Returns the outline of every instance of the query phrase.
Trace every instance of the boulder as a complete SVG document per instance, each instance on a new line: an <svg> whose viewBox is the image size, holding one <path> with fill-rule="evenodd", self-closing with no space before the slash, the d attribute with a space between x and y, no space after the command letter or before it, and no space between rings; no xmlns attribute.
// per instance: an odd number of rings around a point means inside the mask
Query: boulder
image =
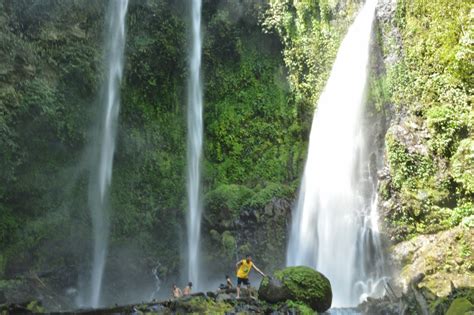
<svg viewBox="0 0 474 315"><path fill-rule="evenodd" d="M258 292L259 298L270 303L275 303L284 302L288 300L304 303L313 309L319 312L324 312L331 307L332 299L332 292L329 280L322 274L311 268L303 266L288 267L276 272L274 278L266 277L263 279Z"/></svg>
<svg viewBox="0 0 474 315"><path fill-rule="evenodd" d="M279 279L271 277L265 277L262 281L258 293L260 298L270 303L277 303L292 299L291 298L291 293L289 289L283 285L283 284Z"/></svg>

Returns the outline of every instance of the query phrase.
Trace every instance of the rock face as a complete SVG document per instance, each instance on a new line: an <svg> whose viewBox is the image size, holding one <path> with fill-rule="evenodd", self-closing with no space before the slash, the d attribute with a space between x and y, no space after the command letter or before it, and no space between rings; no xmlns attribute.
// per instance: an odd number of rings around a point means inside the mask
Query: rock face
<svg viewBox="0 0 474 315"><path fill-rule="evenodd" d="M468 287L472 287L474 283L474 266L473 262L474 256L472 249L474 246L474 230L461 224L458 227L432 235L426 235L418 236L408 241L400 243L393 247L391 256L393 261L399 264L400 273L397 284L406 291L409 283L418 273L423 273L427 276L420 283L420 287L425 287L434 292L440 297L447 296L450 292L450 282L457 288Z"/></svg>
<svg viewBox="0 0 474 315"><path fill-rule="evenodd" d="M288 300L304 303L313 309L319 312L323 312L327 310L331 307L332 299L332 292L329 280L322 274L311 268L302 266L296 267L288 267L275 273L275 278L264 277L259 289L259 298L270 303L284 302Z"/></svg>
<svg viewBox="0 0 474 315"><path fill-rule="evenodd" d="M234 204L226 201L236 197L230 197L226 194L217 198L215 193L206 195L206 201L209 208L205 208L207 212L203 221L203 229L210 231L207 235L203 235L202 244L203 249L206 253L207 263L220 262L212 271L212 275L217 274L228 274L234 271L228 267L234 266L237 259L242 259L245 254L251 253L254 260L259 267L267 273L284 267L284 260L287 241L287 231L291 213L291 202L289 197L272 197L276 195L282 195L278 187L271 185L254 194L252 198L240 200ZM237 188L231 186L234 195ZM245 192L246 188L239 188ZM213 220L214 216L220 219ZM222 203L223 198L226 202Z"/></svg>

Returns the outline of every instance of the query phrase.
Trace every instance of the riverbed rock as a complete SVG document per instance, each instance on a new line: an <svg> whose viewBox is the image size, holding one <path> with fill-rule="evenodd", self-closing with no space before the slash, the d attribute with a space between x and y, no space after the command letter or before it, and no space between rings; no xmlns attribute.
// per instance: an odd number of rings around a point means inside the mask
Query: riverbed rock
<svg viewBox="0 0 474 315"><path fill-rule="evenodd" d="M289 300L303 303L309 306L314 310L321 312L328 310L331 306L332 300L332 292L329 280L322 274L311 268L303 266L288 267L276 272L274 278L266 277L263 279L259 289L259 298L270 303L277 303Z"/></svg>

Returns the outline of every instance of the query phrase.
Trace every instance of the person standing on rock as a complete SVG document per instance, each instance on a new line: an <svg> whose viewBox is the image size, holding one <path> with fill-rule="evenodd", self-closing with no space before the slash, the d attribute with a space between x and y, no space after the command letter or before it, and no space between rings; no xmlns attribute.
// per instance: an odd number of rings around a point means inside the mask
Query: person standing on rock
<svg viewBox="0 0 474 315"><path fill-rule="evenodd" d="M248 277L250 272L252 268L254 269L260 274L264 277L265 277L265 275L260 269L256 267L252 260L252 259L251 255L246 255L246 259L243 259L236 264L237 274L237 298L240 298L240 288L241 284L242 284L246 285L248 289L250 286L249 278Z"/></svg>

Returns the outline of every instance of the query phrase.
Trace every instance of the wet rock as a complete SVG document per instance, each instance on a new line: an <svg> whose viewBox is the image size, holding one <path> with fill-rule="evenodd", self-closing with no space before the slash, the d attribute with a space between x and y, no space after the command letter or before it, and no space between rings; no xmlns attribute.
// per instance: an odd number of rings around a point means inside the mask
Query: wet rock
<svg viewBox="0 0 474 315"><path fill-rule="evenodd" d="M465 257L462 253L463 248L474 248L474 230L459 225L458 227L431 235L420 235L408 241L402 242L394 246L391 255L392 260L398 267L401 271L399 275L395 280L395 285L402 288L405 293L408 290L411 282L416 279L415 283L421 287L425 287L440 297L446 296L452 291L452 287L471 287L474 282L474 275L472 271L472 254ZM420 273L424 273L424 277L417 279Z"/></svg>
<svg viewBox="0 0 474 315"><path fill-rule="evenodd" d="M225 293L217 295L216 300L218 302L225 302L229 301L233 299L231 295L230 294L226 294Z"/></svg>
<svg viewBox="0 0 474 315"><path fill-rule="evenodd" d="M217 293L227 293L227 294L231 293L236 294L236 289L234 286L233 288L229 288L223 289L218 290ZM244 292L242 291L246 290L246 288L242 288L241 291Z"/></svg>
<svg viewBox="0 0 474 315"><path fill-rule="evenodd" d="M0 304L3 304L7 302L7 300L4 292L2 291L0 291Z"/></svg>
<svg viewBox="0 0 474 315"><path fill-rule="evenodd" d="M291 299L291 292L283 284L279 279L271 277L265 277L262 281L259 291L259 297L270 303L276 303L285 301Z"/></svg>
<svg viewBox="0 0 474 315"><path fill-rule="evenodd" d="M258 307L259 306L247 304L241 303L237 305L236 305L234 309L236 313L242 313L249 314L260 313L260 308Z"/></svg>
<svg viewBox="0 0 474 315"><path fill-rule="evenodd" d="M377 315L381 314L390 315L396 315L401 314L400 309L403 307L397 302L395 303L386 297L379 299L374 299L369 297L367 300L360 304L357 309L363 314L368 315Z"/></svg>
<svg viewBox="0 0 474 315"><path fill-rule="evenodd" d="M195 292L197 293L193 293L189 296L194 297L201 297L206 298L206 294L203 292Z"/></svg>
<svg viewBox="0 0 474 315"><path fill-rule="evenodd" d="M394 22L396 13L397 4L397 0L380 0L377 6L376 14L377 16L377 22L380 24L382 32L381 33L382 37L383 45L386 51L386 55L384 59L384 63L389 66L396 64L401 58L402 54L402 38L400 30Z"/></svg>

